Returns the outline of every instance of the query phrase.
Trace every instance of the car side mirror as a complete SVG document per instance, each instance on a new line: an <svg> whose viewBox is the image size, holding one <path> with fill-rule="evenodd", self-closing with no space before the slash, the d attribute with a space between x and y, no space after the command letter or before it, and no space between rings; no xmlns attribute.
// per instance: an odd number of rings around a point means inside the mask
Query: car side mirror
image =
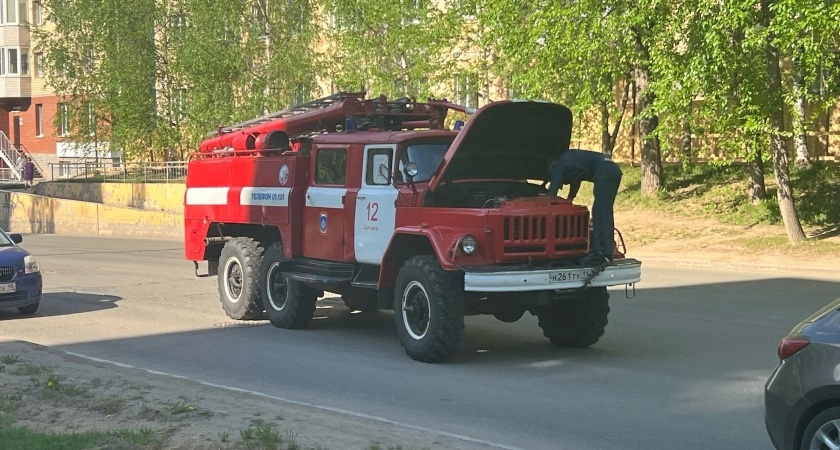
<svg viewBox="0 0 840 450"><path fill-rule="evenodd" d="M374 183L378 185L386 185L391 184L392 178L391 174L388 168L385 164L380 164L378 168L379 176L374 179Z"/></svg>
<svg viewBox="0 0 840 450"><path fill-rule="evenodd" d="M17 233L12 233L14 234L10 234L9 236L12 242L16 244L20 244L23 240L23 239L22 235Z"/></svg>

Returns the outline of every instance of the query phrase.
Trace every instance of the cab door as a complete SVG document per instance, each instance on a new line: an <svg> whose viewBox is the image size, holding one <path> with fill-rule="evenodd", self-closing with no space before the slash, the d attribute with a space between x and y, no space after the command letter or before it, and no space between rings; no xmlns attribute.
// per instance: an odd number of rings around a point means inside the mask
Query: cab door
<svg viewBox="0 0 840 450"><path fill-rule="evenodd" d="M304 248L303 253L305 257L334 261L344 261L344 206L347 189L347 148L316 148L313 155L314 163L313 175L306 193L304 204Z"/></svg>
<svg viewBox="0 0 840 450"><path fill-rule="evenodd" d="M398 193L392 179L394 163L395 145L367 145L364 150L364 161L361 187L357 195L354 224L354 249L356 260L360 263L379 265L395 229L395 205Z"/></svg>

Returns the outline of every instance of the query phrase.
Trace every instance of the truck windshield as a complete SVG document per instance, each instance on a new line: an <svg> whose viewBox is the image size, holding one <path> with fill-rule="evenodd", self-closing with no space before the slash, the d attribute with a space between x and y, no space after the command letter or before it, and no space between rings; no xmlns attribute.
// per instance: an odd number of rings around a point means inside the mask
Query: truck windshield
<svg viewBox="0 0 840 450"><path fill-rule="evenodd" d="M413 162L417 164L418 168L418 174L413 179L414 182L422 182L429 181L432 175L440 164L449 146L449 143L437 143L433 144L417 144L408 146L406 151L407 157L407 162Z"/></svg>

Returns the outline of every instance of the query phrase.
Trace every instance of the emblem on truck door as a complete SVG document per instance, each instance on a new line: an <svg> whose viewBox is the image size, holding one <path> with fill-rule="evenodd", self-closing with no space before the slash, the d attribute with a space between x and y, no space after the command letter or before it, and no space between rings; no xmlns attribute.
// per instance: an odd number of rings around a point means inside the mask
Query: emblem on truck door
<svg viewBox="0 0 840 450"><path fill-rule="evenodd" d="M289 170L288 166L284 164L280 169L279 172L279 181L282 186L284 186L287 184L289 177Z"/></svg>
<svg viewBox="0 0 840 450"><path fill-rule="evenodd" d="M320 213L319 222L320 232L325 235L327 228L327 214L324 212Z"/></svg>

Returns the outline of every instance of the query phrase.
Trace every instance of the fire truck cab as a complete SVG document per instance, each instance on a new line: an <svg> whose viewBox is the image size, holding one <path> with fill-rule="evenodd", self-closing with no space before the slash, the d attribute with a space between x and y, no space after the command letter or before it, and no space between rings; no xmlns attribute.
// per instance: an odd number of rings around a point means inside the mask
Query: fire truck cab
<svg viewBox="0 0 840 450"><path fill-rule="evenodd" d="M589 213L587 208L546 194L549 163L569 148L572 113L562 105L540 102L496 102L479 109L457 131L444 128L447 111L458 107L443 101L364 99L364 95L343 93L220 130L218 136L205 141L189 163L185 201L185 251L187 260L208 262L209 274L218 275L219 294L224 310L233 319L255 319L265 316L280 328L305 328L313 317L317 300L326 291L341 295L347 307L358 310L393 309L400 341L409 357L424 362L444 361L455 353L463 331L465 315L491 314L504 322L515 322L527 311L537 316L544 333L556 346L587 347L602 337L609 313L607 286L631 285L640 280L641 263L616 248L610 265L588 268L579 263L589 246Z"/></svg>

